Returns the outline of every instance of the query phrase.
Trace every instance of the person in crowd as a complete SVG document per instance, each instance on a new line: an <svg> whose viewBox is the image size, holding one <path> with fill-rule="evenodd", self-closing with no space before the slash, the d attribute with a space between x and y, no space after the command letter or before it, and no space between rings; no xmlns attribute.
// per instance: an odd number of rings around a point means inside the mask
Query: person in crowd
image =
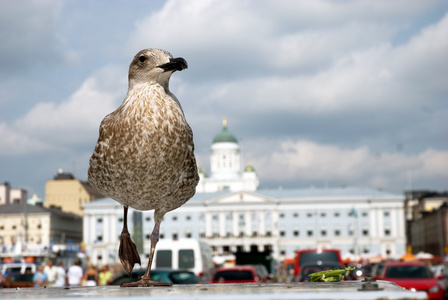
<svg viewBox="0 0 448 300"><path fill-rule="evenodd" d="M38 271L34 274L33 278L34 286L37 287L42 287L46 285L48 281L48 277L46 273L44 271L44 267L45 266L41 265L38 267Z"/></svg>
<svg viewBox="0 0 448 300"><path fill-rule="evenodd" d="M102 268L101 272L99 274L99 285L104 286L110 284L111 281L112 283L113 278L113 274L110 270L108 265L104 265Z"/></svg>
<svg viewBox="0 0 448 300"><path fill-rule="evenodd" d="M68 285L71 286L80 286L81 284L81 280L83 276L83 270L81 266L81 263L79 259L76 259L73 264L73 265L69 267L67 275L68 279Z"/></svg>
<svg viewBox="0 0 448 300"><path fill-rule="evenodd" d="M47 274L48 280L48 286L55 286L55 284L57 276L57 267L53 265L53 261L48 259L47 264L44 268L44 272Z"/></svg>
<svg viewBox="0 0 448 300"><path fill-rule="evenodd" d="M86 282L86 286L96 286L98 281L98 274L96 268L92 265L94 264L89 264L88 268L85 273L84 275Z"/></svg>
<svg viewBox="0 0 448 300"><path fill-rule="evenodd" d="M57 277L55 282L55 286L58 287L65 287L66 285L67 278L66 275L65 267L63 262L60 262L57 268Z"/></svg>

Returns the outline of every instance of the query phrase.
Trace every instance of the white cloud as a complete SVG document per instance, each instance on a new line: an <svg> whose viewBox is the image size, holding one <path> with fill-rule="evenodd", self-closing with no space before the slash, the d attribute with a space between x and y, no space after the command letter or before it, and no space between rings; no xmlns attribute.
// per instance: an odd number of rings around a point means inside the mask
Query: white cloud
<svg viewBox="0 0 448 300"><path fill-rule="evenodd" d="M448 151L439 151L431 149L417 155L408 155L401 153L373 153L365 146L354 148L343 148L333 145L319 144L311 141L302 140L282 142L279 148L267 155L254 159L254 165L262 179L266 181L286 182L317 181L326 180L346 183L356 185L366 181L376 188L383 188L396 189L398 185L404 188L403 184L406 180L406 176L411 172L415 179L432 179L448 178Z"/></svg>
<svg viewBox="0 0 448 300"><path fill-rule="evenodd" d="M56 151L95 142L100 122L105 115L115 110L126 94L126 79L115 66L106 66L85 80L78 90L66 100L60 103L50 102L41 102L35 105L27 114L10 124L4 123L0 124L0 129L3 138L7 141L0 151L2 155L16 155L46 151Z"/></svg>

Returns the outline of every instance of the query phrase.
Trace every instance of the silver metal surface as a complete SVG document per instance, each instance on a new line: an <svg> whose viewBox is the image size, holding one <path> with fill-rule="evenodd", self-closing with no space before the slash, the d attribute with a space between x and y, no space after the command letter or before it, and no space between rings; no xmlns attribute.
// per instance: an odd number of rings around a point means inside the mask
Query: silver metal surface
<svg viewBox="0 0 448 300"><path fill-rule="evenodd" d="M40 298L57 299L78 298L101 299L107 298L122 299L128 298L137 299L158 299L169 300L188 299L207 300L211 299L228 300L270 300L293 299L332 299L343 300L354 299L358 300L389 299L427 299L426 292L412 292L404 289L392 283L384 281L375 281L376 287L362 287L371 282L351 281L324 283L313 283L309 282L297 283L229 284L176 285L169 287L123 288L116 286L88 287L73 287L68 289L56 288L32 288L10 289L0 289L0 299L29 299Z"/></svg>

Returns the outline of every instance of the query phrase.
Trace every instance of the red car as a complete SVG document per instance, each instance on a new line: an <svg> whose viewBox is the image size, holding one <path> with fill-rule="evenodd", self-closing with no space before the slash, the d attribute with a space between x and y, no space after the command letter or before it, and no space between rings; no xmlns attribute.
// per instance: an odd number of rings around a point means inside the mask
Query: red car
<svg viewBox="0 0 448 300"><path fill-rule="evenodd" d="M212 277L211 283L242 283L261 282L265 282L269 281L269 277L267 272L261 268L257 266L236 266L234 267L224 267L216 269Z"/></svg>
<svg viewBox="0 0 448 300"><path fill-rule="evenodd" d="M310 249L298 250L296 254L294 265L294 276L297 277L300 273L302 265L313 263L320 263L324 262L331 263L331 262L342 265L342 260L339 249L318 249Z"/></svg>
<svg viewBox="0 0 448 300"><path fill-rule="evenodd" d="M444 300L444 289L439 285L438 280L425 263L415 262L388 262L384 267L382 274L381 279L393 282L402 287L414 291L424 291L428 294L428 299Z"/></svg>

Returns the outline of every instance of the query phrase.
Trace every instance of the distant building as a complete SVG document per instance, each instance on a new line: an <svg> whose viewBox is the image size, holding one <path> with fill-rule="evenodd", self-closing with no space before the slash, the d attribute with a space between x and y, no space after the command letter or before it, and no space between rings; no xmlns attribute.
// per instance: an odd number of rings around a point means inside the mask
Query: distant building
<svg viewBox="0 0 448 300"><path fill-rule="evenodd" d="M448 192L442 193L431 191L406 191L406 200L407 244L410 245L413 253L426 252L438 256L444 256L448 254Z"/></svg>
<svg viewBox="0 0 448 300"><path fill-rule="evenodd" d="M47 181L45 187L45 199L44 206L48 208L55 207L60 207L65 212L73 213L79 215L83 214L82 208L83 204L87 203L96 199L103 198L104 196L90 186L88 182L84 182L77 179L70 173L65 173L61 170L59 170L52 180Z"/></svg>
<svg viewBox="0 0 448 300"><path fill-rule="evenodd" d="M15 188L15 189L11 188L9 182L5 182L5 183L0 185L0 205L15 203L24 203L27 201L28 193L27 195L27 190L19 188Z"/></svg>
<svg viewBox="0 0 448 300"><path fill-rule="evenodd" d="M4 256L14 252L21 253L24 251L30 254L41 252L44 248L48 248L53 244L61 244L69 242L78 243L82 242L82 217L71 213L66 213L57 208L45 208L39 205L18 204L0 205L0 236L1 254Z"/></svg>
<svg viewBox="0 0 448 300"><path fill-rule="evenodd" d="M199 169L200 180L196 190L197 193L208 193L220 191L256 191L259 185L259 180L254 168L249 162L242 171L241 164L241 156L240 147L236 138L227 128L227 121L224 119L222 129L214 138L211 147L210 167L211 172L209 177L203 169Z"/></svg>
<svg viewBox="0 0 448 300"><path fill-rule="evenodd" d="M182 207L166 214L161 225L160 239L195 238L205 240L212 248L215 255L224 255L240 251L256 250L260 252L267 250L271 251L273 257L278 260L294 256L296 250L319 247L340 249L343 254L357 254L365 256L381 255L385 257L398 258L405 253L404 196L371 189L343 188L334 189L307 189L246 191L236 192L223 191L212 193L198 193ZM119 239L123 224L123 210L121 205L112 199L106 198L84 204L84 240L87 254L94 264L119 263L117 255ZM148 211L134 215L134 210L130 208L128 220L129 232L133 233L134 218L138 217L143 224L143 237L132 237L143 240L144 255L148 256L150 245L150 237L154 224L153 211Z"/></svg>

